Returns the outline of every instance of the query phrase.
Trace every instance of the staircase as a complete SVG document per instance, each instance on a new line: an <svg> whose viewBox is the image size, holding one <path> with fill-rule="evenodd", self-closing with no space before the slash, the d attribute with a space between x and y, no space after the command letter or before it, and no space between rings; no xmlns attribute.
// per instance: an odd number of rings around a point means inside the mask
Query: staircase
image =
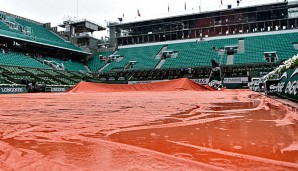
<svg viewBox="0 0 298 171"><path fill-rule="evenodd" d="M165 63L166 59L164 59L160 60L160 61L155 68L156 69L160 69L164 63Z"/></svg>
<svg viewBox="0 0 298 171"><path fill-rule="evenodd" d="M103 67L98 70L100 73L102 71L112 63L106 63Z"/></svg>
<svg viewBox="0 0 298 171"><path fill-rule="evenodd" d="M244 39L239 39L238 42L238 46L237 53L241 53L239 54L245 53L245 43Z"/></svg>
<svg viewBox="0 0 298 171"><path fill-rule="evenodd" d="M179 52L175 53L170 57L173 58L177 58L177 57L179 53L177 53Z"/></svg>
<svg viewBox="0 0 298 171"><path fill-rule="evenodd" d="M84 65L84 67L90 74L92 72L88 66L86 65Z"/></svg>
<svg viewBox="0 0 298 171"><path fill-rule="evenodd" d="M114 51L111 55L115 55L120 51L116 50L118 51Z"/></svg>
<svg viewBox="0 0 298 171"><path fill-rule="evenodd" d="M124 57L120 57L118 58L117 58L116 62L120 62Z"/></svg>
<svg viewBox="0 0 298 171"><path fill-rule="evenodd" d="M167 45L163 46L162 48L156 56L155 59L161 59L161 57L163 53L168 47Z"/></svg>
<svg viewBox="0 0 298 171"><path fill-rule="evenodd" d="M233 65L234 63L234 55L228 55L227 58L226 65Z"/></svg>
<svg viewBox="0 0 298 171"><path fill-rule="evenodd" d="M111 63L106 63L105 65L98 70L98 72L102 72L105 68L109 66ZM114 62L118 62L122 60L123 58L124 57L121 57L117 58L118 59ZM115 55L120 51L117 51L119 50L115 51L110 55L113 56L111 55Z"/></svg>

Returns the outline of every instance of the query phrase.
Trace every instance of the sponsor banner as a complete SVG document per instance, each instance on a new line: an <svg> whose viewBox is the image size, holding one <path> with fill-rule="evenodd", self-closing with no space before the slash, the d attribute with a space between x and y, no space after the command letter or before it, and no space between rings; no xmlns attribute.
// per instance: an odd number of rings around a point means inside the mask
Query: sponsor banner
<svg viewBox="0 0 298 171"><path fill-rule="evenodd" d="M57 92L55 93L61 92L65 92L69 89L65 87L46 87L46 90L44 91L49 92Z"/></svg>
<svg viewBox="0 0 298 171"><path fill-rule="evenodd" d="M107 79L105 78L101 78L98 80L103 81L107 81Z"/></svg>
<svg viewBox="0 0 298 171"><path fill-rule="evenodd" d="M264 86L264 90L266 94L276 94L277 92L281 92L283 87L284 87L283 85L279 83L279 80L269 80L267 81L266 81Z"/></svg>
<svg viewBox="0 0 298 171"><path fill-rule="evenodd" d="M118 81L125 81L127 79L124 77L118 77Z"/></svg>
<svg viewBox="0 0 298 171"><path fill-rule="evenodd" d="M226 84L235 84L244 83L248 83L248 77L233 77L229 78L224 78L223 83Z"/></svg>
<svg viewBox="0 0 298 171"><path fill-rule="evenodd" d="M283 90L279 91L278 90L278 95L279 94L288 98L298 100L298 67L294 69L290 69L283 74L280 80L281 88L279 88Z"/></svg>
<svg viewBox="0 0 298 171"><path fill-rule="evenodd" d="M24 93L28 93L28 90L24 87L0 87L0 94L13 94Z"/></svg>
<svg viewBox="0 0 298 171"><path fill-rule="evenodd" d="M203 78L201 79L190 79L193 81L199 84L206 85L209 83L209 78Z"/></svg>
<svg viewBox="0 0 298 171"><path fill-rule="evenodd" d="M247 83L248 81L248 77L235 77L231 78L224 78L224 83L228 84L232 84ZM128 84L141 84L157 82L167 81L169 80L147 80L145 81L128 81ZM190 79L193 81L200 84L205 85L209 84L209 78L201 78L199 79Z"/></svg>
<svg viewBox="0 0 298 171"><path fill-rule="evenodd" d="M294 100L298 100L298 67L294 69L290 69L281 75L279 82L274 84L268 85L269 86L269 90L266 91L278 93L277 94L286 98Z"/></svg>
<svg viewBox="0 0 298 171"><path fill-rule="evenodd" d="M144 81L128 81L128 84L144 84L158 82L162 82L167 81L169 80L148 80Z"/></svg>
<svg viewBox="0 0 298 171"><path fill-rule="evenodd" d="M107 80L110 81L116 81L116 78L115 77L111 77Z"/></svg>
<svg viewBox="0 0 298 171"><path fill-rule="evenodd" d="M99 80L103 82L110 81L125 81L128 79L125 77L116 77L110 76L112 77L100 77Z"/></svg>
<svg viewBox="0 0 298 171"><path fill-rule="evenodd" d="M51 92L65 92L66 90L66 88L64 87L51 87Z"/></svg>

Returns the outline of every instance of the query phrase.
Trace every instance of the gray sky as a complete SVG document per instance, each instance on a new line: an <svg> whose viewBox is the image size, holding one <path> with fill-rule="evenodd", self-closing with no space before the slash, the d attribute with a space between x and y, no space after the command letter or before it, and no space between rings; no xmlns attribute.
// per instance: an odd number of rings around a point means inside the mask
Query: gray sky
<svg viewBox="0 0 298 171"><path fill-rule="evenodd" d="M217 9L226 9L227 4L232 4L233 7L236 7L236 0L222 0L224 5L221 5L221 0L78 0L79 19L87 19L106 27L106 21L118 21L118 18L124 16L124 22L169 16L187 13L194 13L199 12L199 5L202 11L211 11ZM0 10L14 14L44 23L51 22L53 27L59 23L62 23L64 18L69 17L77 17L77 0L0 0ZM257 4L261 4L285 1L283 0L242 0L240 7ZM104 31L94 36L99 37L107 33ZM141 17L137 17L137 10L139 9ZM170 9L170 13L168 13L168 5ZM185 2L187 9L185 12Z"/></svg>

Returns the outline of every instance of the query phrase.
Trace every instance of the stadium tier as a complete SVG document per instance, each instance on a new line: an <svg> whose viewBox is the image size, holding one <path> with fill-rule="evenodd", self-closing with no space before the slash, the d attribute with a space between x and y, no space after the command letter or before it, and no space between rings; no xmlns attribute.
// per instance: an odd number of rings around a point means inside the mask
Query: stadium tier
<svg viewBox="0 0 298 171"><path fill-rule="evenodd" d="M49 67L39 62L35 59L28 57L30 56L23 55L25 54L10 51L9 53L0 53L0 65L5 65L20 66L27 67L38 68L42 68L49 69Z"/></svg>
<svg viewBox="0 0 298 171"><path fill-rule="evenodd" d="M59 64L63 64L65 69L69 71L79 72L80 71L86 71L86 69L83 64L75 60L70 60L64 61L59 59L61 58L55 58L45 57L41 58L28 56L22 53L11 51L6 52L8 53L0 53L0 65L6 65L15 66L24 67L39 68L50 69L52 68L44 63L45 58L48 61L52 61Z"/></svg>
<svg viewBox="0 0 298 171"><path fill-rule="evenodd" d="M68 50L82 53L86 53L83 50L76 46L68 42L67 42L58 36L54 33L45 28L40 24L16 17L16 18L5 13L0 13L0 36L5 37L21 40L44 45Z"/></svg>
<svg viewBox="0 0 298 171"><path fill-rule="evenodd" d="M79 72L80 71L87 71L83 64L75 60L73 60L69 59L65 61L66 60L61 60L56 58L46 57L45 59L49 61L54 61L52 62L63 64L64 68L69 71Z"/></svg>
<svg viewBox="0 0 298 171"><path fill-rule="evenodd" d="M32 68L13 66L8 66L0 65L0 84L20 84L22 80L27 80L49 85L74 85L78 83L86 76L82 74L70 72L68 71L61 71L49 69L39 68Z"/></svg>
<svg viewBox="0 0 298 171"><path fill-rule="evenodd" d="M100 56L105 57L110 57L108 56L112 55L113 52L111 51L107 51L109 52L98 52L90 58L87 64L89 68L92 72L96 72L97 71L106 65L106 62L100 59Z"/></svg>
<svg viewBox="0 0 298 171"><path fill-rule="evenodd" d="M118 51L99 52L92 56L85 65L78 61L73 59L46 57L41 58L28 56L23 53L10 50L6 53L0 53L0 64L6 74L1 77L2 82L7 82L7 80L13 82L19 82L23 79L37 80L42 83L53 84L74 84L80 81L85 75L81 74L80 71L86 72L90 71L95 72L101 71L104 72L130 70L145 70L166 69L197 67L209 67L211 59L218 61L223 57L222 63L226 64L228 55L219 53L216 49L222 49L228 46L238 46L239 39L244 40L244 48L237 53L233 54L234 58L233 64L252 64L269 63L264 56L264 52L276 52L278 56L277 62L287 59L298 53L294 46L298 38L298 32L289 32L285 33L271 34L267 35L261 34L237 37L225 38L221 37L203 40L198 40L194 39L187 42L168 42L163 44L142 46L138 45L134 47L130 46L119 47ZM63 65L65 71L57 71L50 65L45 63L44 60L52 62L56 64ZM102 60L104 56L108 58L115 55L116 60L112 61ZM163 54L170 52L176 54L169 57L163 58ZM135 63L132 67L127 67L129 63ZM159 68L156 67L163 61Z"/></svg>
<svg viewBox="0 0 298 171"><path fill-rule="evenodd" d="M116 55L123 56L123 59L117 62L113 62L103 70L106 71L107 71L115 69L122 69L130 62L135 61L138 63L131 69L140 69L138 70L145 69L154 69L156 65L157 65L159 61L154 59L163 46L161 45L157 45L155 46L149 46L130 48L121 48L116 54Z"/></svg>
<svg viewBox="0 0 298 171"><path fill-rule="evenodd" d="M33 81L44 84L51 85L74 85L81 81L81 79L87 76L79 72L81 71L87 71L83 64L77 61L73 60L61 61L60 58L35 57L34 55L26 54L10 50L5 50L1 49L0 56L0 84L20 84L22 80L28 80ZM58 70L53 67L55 65L50 65L49 58L57 64L64 66L64 70Z"/></svg>
<svg viewBox="0 0 298 171"><path fill-rule="evenodd" d="M279 60L285 60L290 58L295 55L298 51L294 49L293 43L296 43L298 39L298 33L289 33L287 34L282 34L270 35L253 37L249 37L245 38L245 53L241 54L236 54L235 57L235 63L249 63L262 62L266 62L264 59L264 52L269 52L276 51L278 55Z"/></svg>
<svg viewBox="0 0 298 171"><path fill-rule="evenodd" d="M265 63L268 63L264 56L264 52L276 52L278 56L276 62L288 59L298 52L293 45L298 41L298 32L287 32L289 33L267 34L269 35L256 34L258 35L250 34L243 37L240 36L236 38L232 37L221 38L221 37L203 40L193 40L186 42L167 43L156 45L138 45L134 47L130 46L119 47L119 51L115 54L123 57L123 59L117 62L113 62L102 71L124 70L129 62L134 61L135 63L132 70L151 69L156 69L157 64L163 59L157 58L162 52L166 53L170 52L175 54L174 57L166 57L166 58L160 68L164 69L169 68L181 68L190 67L211 66L210 59L214 59L219 62L222 57L222 65L227 63L227 52L220 53L217 49L222 49L233 46L238 47L239 39L243 40L244 49L237 49L234 54L233 64Z"/></svg>

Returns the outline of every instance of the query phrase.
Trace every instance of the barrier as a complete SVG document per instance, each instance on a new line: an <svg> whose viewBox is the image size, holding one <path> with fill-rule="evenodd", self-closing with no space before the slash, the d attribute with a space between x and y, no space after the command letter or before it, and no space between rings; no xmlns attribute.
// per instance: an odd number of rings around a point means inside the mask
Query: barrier
<svg viewBox="0 0 298 171"><path fill-rule="evenodd" d="M280 83L278 85L278 92L277 90L278 95L282 96L283 97L297 101L298 101L298 67L295 67L297 68L287 70L282 76L280 79Z"/></svg>
<svg viewBox="0 0 298 171"><path fill-rule="evenodd" d="M293 69L289 69L285 72L283 74L278 81L270 80L266 81L265 83L266 91L265 89L266 94L274 93L285 98L293 100L298 101L298 67L297 67Z"/></svg>

